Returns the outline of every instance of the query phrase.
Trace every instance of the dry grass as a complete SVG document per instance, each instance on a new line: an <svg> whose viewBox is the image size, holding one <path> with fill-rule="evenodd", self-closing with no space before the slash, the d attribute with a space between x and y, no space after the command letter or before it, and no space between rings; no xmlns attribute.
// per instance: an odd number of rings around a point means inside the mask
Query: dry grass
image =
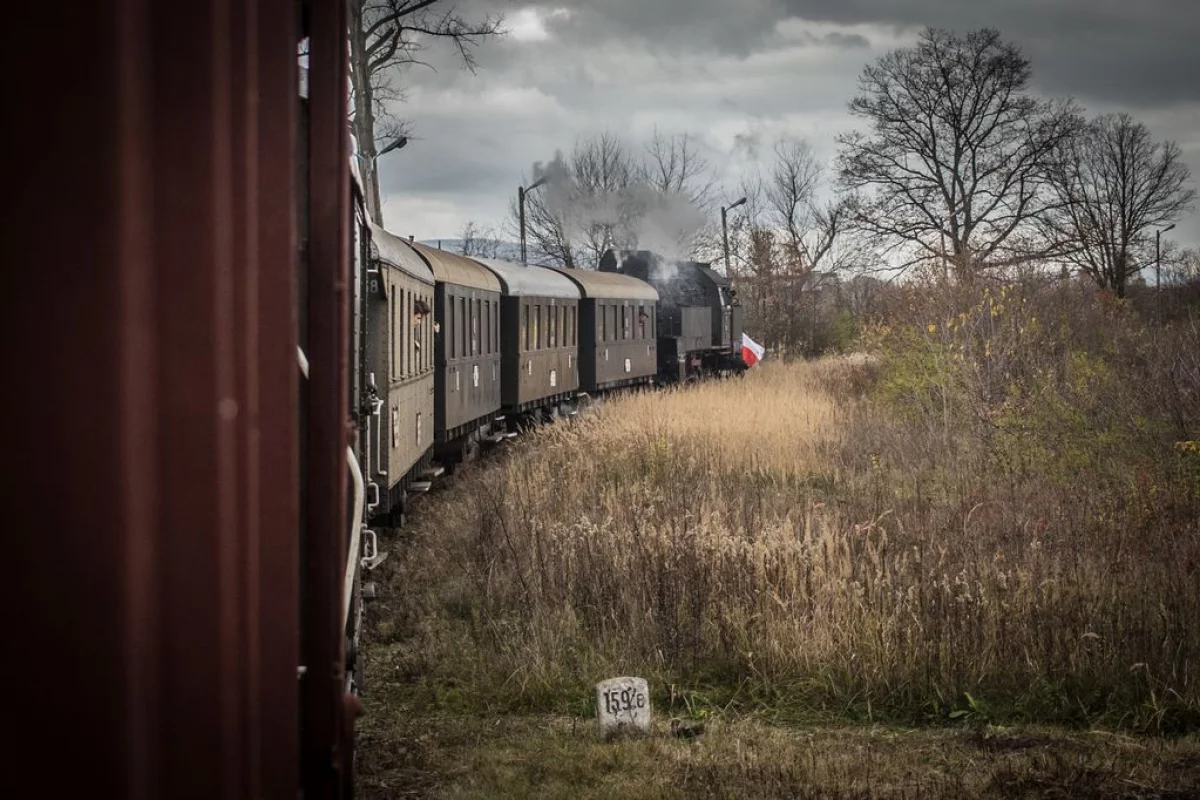
<svg viewBox="0 0 1200 800"><path fill-rule="evenodd" d="M774 726L787 722L966 725L1050 723L1179 734L1200 727L1200 697L1195 674L1200 636L1200 576L1186 561L1198 541L1194 525L1176 520L1150 532L1127 524L1137 509L1080 492L1046 491L1038 481L1000 481L973 440L931 442L865 399L876 367L863 360L757 368L743 380L612 400L572 424L538 430L505 458L471 471L429 499L385 566L383 600L372 610L364 768L391 775L394 745L419 724L435 725L419 775L436 775L444 796L484 796L502 786L561 786L547 795L676 796L687 787L709 796L970 796L980 786L1003 797L1053 794L1056 781L1092 786L1091 796L1187 796L1121 792L1122 781L1139 781L1135 758L1103 751L1111 769L1086 757L1022 754L1018 764L989 760L985 769L960 774L983 755L907 773L903 758L864 779L859 761L832 758L835 747ZM583 734L521 734L514 745L501 728L484 728L458 743L462 715L490 726L590 716L590 685L618 673L648 677L659 714L713 720L755 719L752 738L765 755L751 768L739 760L743 739L715 732L698 751L671 740L606 750ZM625 775L641 765L654 771L630 794L596 772ZM939 752L950 733L930 732L911 746ZM1175 786L1167 766L1147 786ZM569 755L592 767L554 766ZM527 762L513 748L534 749Z"/></svg>
<svg viewBox="0 0 1200 800"><path fill-rule="evenodd" d="M603 743L586 720L543 715L507 716L489 721L437 716L365 737L362 744L372 758L360 771L361 794L366 797L511 798L793 798L877 798L929 800L940 798L1192 798L1200 794L1200 742L1148 740L1094 733L1071 734L1043 728L956 730L905 729L875 726L803 729L764 724L754 718L711 724L703 736L686 741L670 737L662 724L651 738Z"/></svg>

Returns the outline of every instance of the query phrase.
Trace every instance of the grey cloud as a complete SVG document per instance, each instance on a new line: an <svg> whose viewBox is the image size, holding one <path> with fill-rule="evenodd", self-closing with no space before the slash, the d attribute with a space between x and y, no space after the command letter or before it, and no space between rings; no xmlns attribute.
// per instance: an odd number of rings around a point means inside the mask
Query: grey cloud
<svg viewBox="0 0 1200 800"><path fill-rule="evenodd" d="M1200 49L1195 45L1200 32L1200 4L1192 0L1011 0L1007 2L970 3L959 0L783 0L788 13L802 18L842 23L872 23L917 26L931 25L958 30L993 27L1020 46L1032 60L1036 84L1046 92L1105 100L1119 100L1137 106L1200 100L1200 84L1194 78L1200 71Z"/></svg>
<svg viewBox="0 0 1200 800"><path fill-rule="evenodd" d="M514 19L521 8L569 9L569 15L543 17L548 39L492 41L479 49L480 74L470 76L444 47L428 51L436 72L420 69L402 76L411 98L395 112L414 122L416 137L409 148L381 160L382 190L402 212L403 228L424 237L454 236L468 218L489 225L501 220L519 181L530 176L533 162L550 160L556 149L568 150L577 137L606 129L638 141L656 124L667 132L692 132L732 188L741 172L770 157L770 143L782 132L807 136L823 159L833 153L832 135L854 124L844 113L863 66L930 23L960 31L993 25L1031 56L1037 89L1050 94L1073 95L1094 112L1128 108L1147 121L1157 138L1178 139L1200 175L1200 66L1196 32L1200 0L990 0L572 0L515 0L504 8ZM1200 239L1200 217L1194 216L1179 226L1180 239L1192 245ZM461 7L496 9L495 2L460 0Z"/></svg>
<svg viewBox="0 0 1200 800"><path fill-rule="evenodd" d="M712 0L537 0L534 5L545 10L564 8L572 12L549 23L554 34L581 45L598 45L610 41L639 41L671 53L710 52L743 57L778 43L774 31L777 23L788 18L847 25L868 24L916 29L928 25L959 30L994 27L1022 47L1033 61L1036 82L1044 92L1146 105L1200 100L1200 83L1193 77L1200 72L1200 1L1187 0L996 0L992 2L969 0L746 0L737 3ZM835 32L824 37L824 44L860 49L868 44L860 34Z"/></svg>

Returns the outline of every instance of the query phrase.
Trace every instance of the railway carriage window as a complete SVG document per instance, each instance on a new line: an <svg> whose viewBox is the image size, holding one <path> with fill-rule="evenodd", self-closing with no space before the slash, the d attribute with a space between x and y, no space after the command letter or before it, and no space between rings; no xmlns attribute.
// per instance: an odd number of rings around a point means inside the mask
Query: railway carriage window
<svg viewBox="0 0 1200 800"><path fill-rule="evenodd" d="M457 338L456 319L456 304L453 297L448 299L449 316L448 323L448 329L442 334L448 338L449 346L449 357L452 358L456 357Z"/></svg>
<svg viewBox="0 0 1200 800"><path fill-rule="evenodd" d="M398 347L400 352L397 377L404 378L407 374L407 338L405 335L404 317L406 308L408 292L402 289L398 292L397 299L399 308L400 318L398 328L399 338Z"/></svg>
<svg viewBox="0 0 1200 800"><path fill-rule="evenodd" d="M467 338L469 329L468 312L468 302L466 298L460 298L459 303L459 337L460 335L459 350L460 354L464 356L468 355L468 349Z"/></svg>
<svg viewBox="0 0 1200 800"><path fill-rule="evenodd" d="M599 340L603 342L607 341L607 310L605 306L598 303L597 305L597 309L599 313L599 324L598 328Z"/></svg>
<svg viewBox="0 0 1200 800"><path fill-rule="evenodd" d="M396 320L398 311L397 307L394 284L391 284L389 293L391 312L390 318L389 345L391 350L390 357L390 368L389 377L395 378L396 374L396 362L397 350L396 339L397 327Z"/></svg>
<svg viewBox="0 0 1200 800"><path fill-rule="evenodd" d="M500 339L499 326L500 315L499 310L499 299L491 301L493 309L492 316L494 352L499 352Z"/></svg>
<svg viewBox="0 0 1200 800"><path fill-rule="evenodd" d="M530 326L530 306L524 305L522 309L521 334L521 340L524 346L524 351L531 351Z"/></svg>
<svg viewBox="0 0 1200 800"><path fill-rule="evenodd" d="M474 354L482 352L482 301L476 298L474 312L472 319L472 350Z"/></svg>
<svg viewBox="0 0 1200 800"><path fill-rule="evenodd" d="M423 369L423 347L424 319L421 315L420 308L424 300L417 295L414 299L413 315L409 321L412 327L413 335L414 361L413 366L414 372L421 372Z"/></svg>
<svg viewBox="0 0 1200 800"><path fill-rule="evenodd" d="M570 346L577 346L577 307L572 307L569 312L570 316L571 341Z"/></svg>
<svg viewBox="0 0 1200 800"><path fill-rule="evenodd" d="M617 341L619 338L619 330L617 326L617 309L616 305L609 306L610 320L611 341Z"/></svg>
<svg viewBox="0 0 1200 800"><path fill-rule="evenodd" d="M548 347L553 350L557 345L557 326L558 310L556 306L548 306L548 322L547 326L548 342Z"/></svg>
<svg viewBox="0 0 1200 800"><path fill-rule="evenodd" d="M541 322L542 314L542 309L541 305L536 305L533 317L533 350L540 350L542 345L541 336L541 332L542 326Z"/></svg>

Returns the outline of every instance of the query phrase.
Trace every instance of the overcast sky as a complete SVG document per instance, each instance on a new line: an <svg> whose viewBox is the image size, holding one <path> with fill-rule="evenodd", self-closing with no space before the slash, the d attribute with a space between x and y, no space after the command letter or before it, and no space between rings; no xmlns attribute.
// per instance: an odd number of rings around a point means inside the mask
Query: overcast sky
<svg viewBox="0 0 1200 800"><path fill-rule="evenodd" d="M995 26L1033 61L1034 90L1049 96L1072 96L1092 113L1127 110L1146 123L1156 138L1178 141L1192 169L1194 186L1200 178L1200 0L560 0L551 3L460 0L458 8L503 11L509 36L480 47L476 76L458 67L450 53L429 53L435 71L418 68L404 75L408 100L395 110L416 127L410 145L379 160L386 227L421 239L456 238L468 219L487 226L502 223L510 198L537 161L549 161L557 148L567 152L578 137L607 130L637 144L656 128L665 133L690 133L700 142L720 181L730 187L769 153L771 140L782 134L802 135L826 161L834 156L834 136L855 126L845 110L863 66L891 49L912 44L923 26L930 24L959 31ZM1192 214L1170 235L1186 246L1200 245L1200 215Z"/></svg>

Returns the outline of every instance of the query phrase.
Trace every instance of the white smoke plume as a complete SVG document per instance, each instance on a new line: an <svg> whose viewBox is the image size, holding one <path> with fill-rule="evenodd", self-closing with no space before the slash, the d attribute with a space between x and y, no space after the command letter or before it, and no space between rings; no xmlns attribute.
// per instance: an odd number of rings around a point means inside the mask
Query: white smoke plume
<svg viewBox="0 0 1200 800"><path fill-rule="evenodd" d="M550 162L535 162L532 172L535 180L545 179L545 183L529 196L526 204L536 204L537 212L530 215L530 227L556 228L555 233L567 239L578 266L595 267L605 249L618 251L647 250L657 255L662 266L674 270L674 262L691 260L699 235L708 220L703 210L683 193L662 191L651 183L629 153L617 146L597 156L596 150L589 153L593 160L583 164L574 153L569 161L560 150Z"/></svg>

